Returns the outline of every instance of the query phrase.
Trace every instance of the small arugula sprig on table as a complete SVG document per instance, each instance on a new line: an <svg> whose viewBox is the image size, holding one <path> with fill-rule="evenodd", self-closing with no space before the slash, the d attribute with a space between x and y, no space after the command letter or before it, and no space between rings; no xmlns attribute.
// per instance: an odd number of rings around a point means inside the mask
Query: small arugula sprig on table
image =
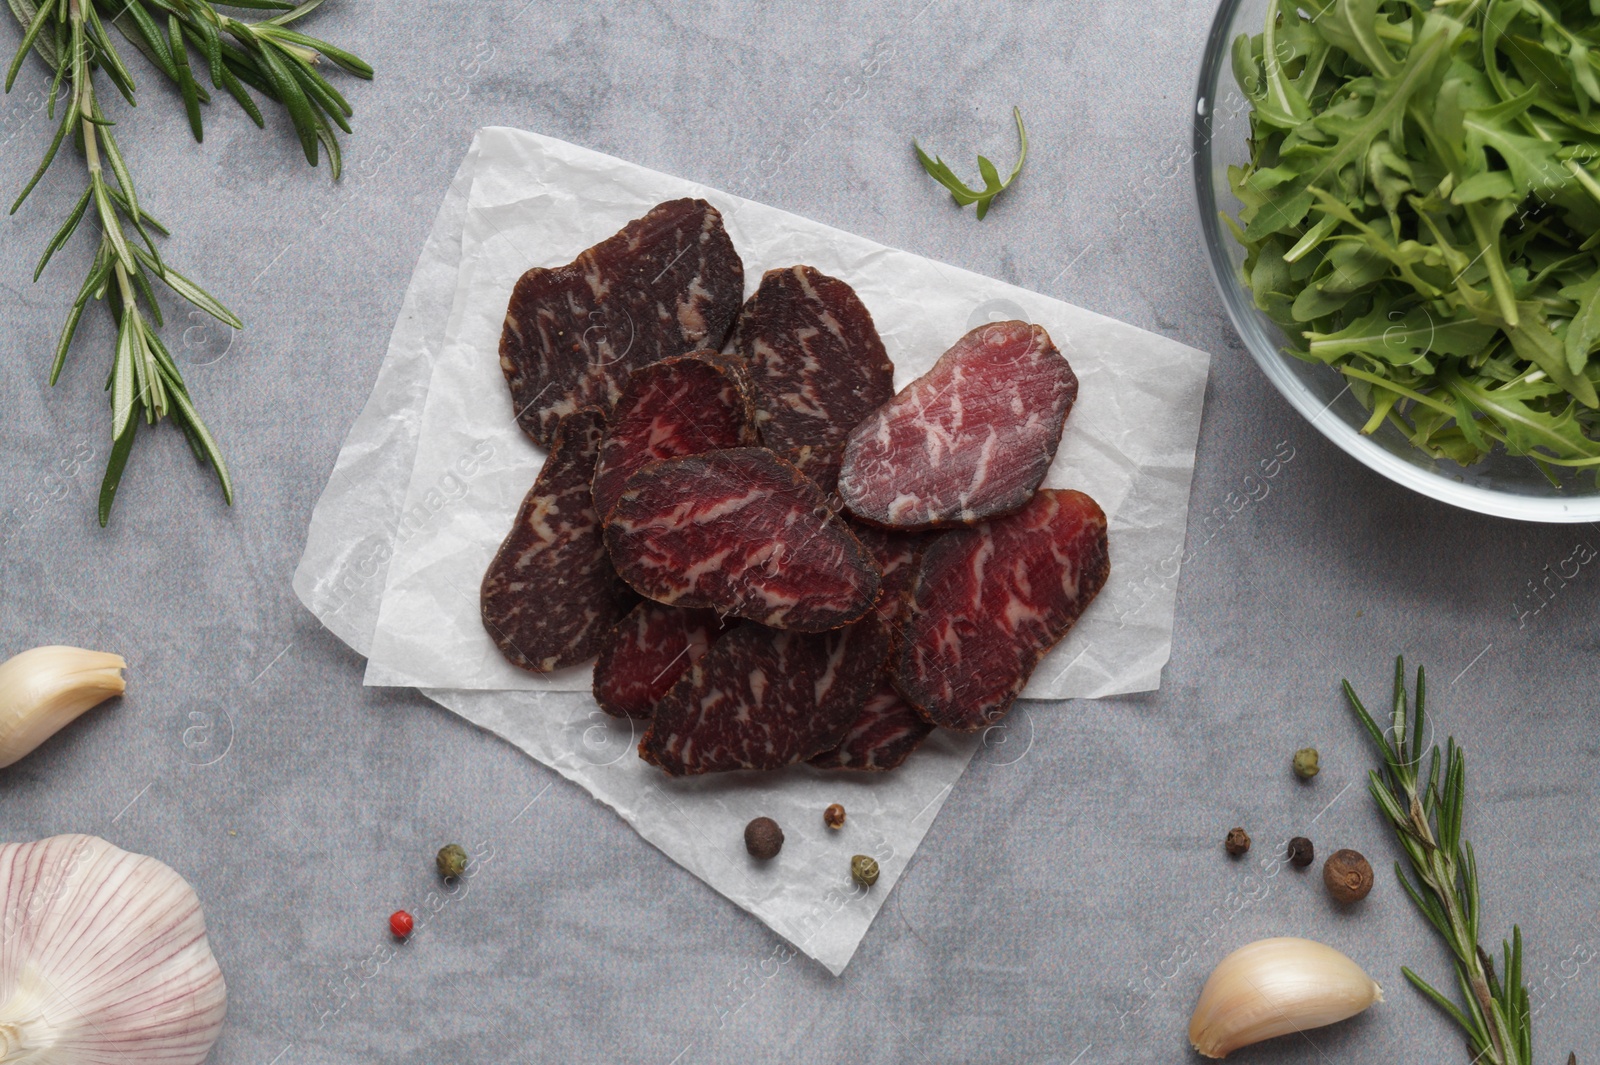
<svg viewBox="0 0 1600 1065"><path fill-rule="evenodd" d="M221 452L195 407L176 364L157 332L164 319L150 279L158 280L179 297L235 329L241 321L216 298L165 262L150 234L169 232L146 211L97 92L97 73L105 77L129 106L136 106L136 83L106 27L112 26L178 87L196 141L204 139L200 107L212 98L194 77L188 50L194 49L216 88L229 93L259 127L265 119L246 86L287 108L309 163L315 166L325 147L335 180L342 162L333 126L348 133L351 107L316 68L324 58L357 77L370 78L373 70L356 56L288 27L320 5L322 0L295 5L274 0L233 0L224 6L272 11L274 15L249 23L221 13L206 0L7 0L25 32L6 75L5 90L9 93L30 49L52 69L49 115L60 105L63 115L41 163L10 209L15 214L45 174L69 136L82 150L87 181L80 198L45 248L34 274L36 282L53 256L92 213L100 235L88 275L79 287L55 349L49 379L55 385L88 302L105 298L118 328L108 385L112 410L112 447L99 498L98 519L105 526L141 419L150 424L169 415L180 426L199 460L211 464L230 505L234 488Z"/></svg>
<svg viewBox="0 0 1600 1065"><path fill-rule="evenodd" d="M1337 367L1372 414L1363 433L1391 424L1429 455L1471 465L1497 448L1534 460L1553 482L1556 467L1600 468L1600 173L1600 9L1585 0L1271 0L1263 32L1234 40L1233 74L1252 104L1249 165L1229 168L1230 185L1245 206L1228 224L1248 252L1241 271L1258 307L1284 330L1292 356Z"/></svg>
<svg viewBox="0 0 1600 1065"><path fill-rule="evenodd" d="M1397 861L1395 871L1405 891L1453 953L1463 1003L1459 1006L1408 968L1401 969L1408 980L1467 1033L1473 1063L1480 1065L1529 1065L1532 1060L1531 1014L1528 989L1522 983L1523 945L1519 926L1513 926L1511 942L1502 944L1503 977L1497 975L1494 961L1479 943L1480 904L1478 870L1472 844L1462 836L1466 791L1465 756L1450 737L1442 759L1437 744L1424 751L1426 683L1424 670L1418 668L1414 706L1409 703L1403 657L1396 659L1390 732L1384 733L1346 680L1342 685L1345 697L1379 750L1383 765L1369 773L1369 792L1394 828L1416 879L1415 885ZM1426 776L1420 774L1425 752L1429 760Z"/></svg>
<svg viewBox="0 0 1600 1065"><path fill-rule="evenodd" d="M927 173L947 189L959 207L977 203L976 217L982 221L996 196L1010 186L1020 172L1026 159L1028 145L1027 136L1019 108L1014 107L1014 116L1020 143L1019 157L1009 176L1002 183L997 169L992 161L982 155L978 156L979 169L985 183L984 189L975 191L967 187L939 157L930 158L914 139L913 144L916 157Z"/></svg>

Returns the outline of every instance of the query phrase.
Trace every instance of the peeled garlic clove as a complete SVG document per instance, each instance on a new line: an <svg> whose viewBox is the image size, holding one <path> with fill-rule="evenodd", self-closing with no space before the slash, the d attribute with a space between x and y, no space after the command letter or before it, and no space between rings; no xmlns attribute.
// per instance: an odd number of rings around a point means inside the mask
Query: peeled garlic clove
<svg viewBox="0 0 1600 1065"><path fill-rule="evenodd" d="M127 665L121 656L65 646L47 646L25 651L0 664L0 769L21 759L86 710L125 690L125 682L120 672Z"/></svg>
<svg viewBox="0 0 1600 1065"><path fill-rule="evenodd" d="M1334 948L1307 939L1285 937L1265 939L1243 946L1222 960L1206 981L1187 1033L1195 1049L1207 1057L1220 1059L1236 1049L1273 1037L1323 1026L1351 1017L1382 999L1382 990L1356 963Z"/></svg>
<svg viewBox="0 0 1600 1065"><path fill-rule="evenodd" d="M148 1065L201 1065L223 1027L227 990L206 938L204 919L195 892L176 872L153 858L125 852L99 838L65 834L32 843L0 845L0 1060L55 1065L126 1062Z"/></svg>

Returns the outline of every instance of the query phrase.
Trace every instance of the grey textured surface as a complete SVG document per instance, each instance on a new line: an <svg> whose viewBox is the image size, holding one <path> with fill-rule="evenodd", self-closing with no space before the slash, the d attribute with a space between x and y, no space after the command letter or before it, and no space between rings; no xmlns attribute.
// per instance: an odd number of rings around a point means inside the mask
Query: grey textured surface
<svg viewBox="0 0 1600 1065"><path fill-rule="evenodd" d="M80 238L38 286L26 282L39 250L81 185L67 156L22 212L0 222L0 506L0 648L68 641L127 655L131 690L0 776L0 839L85 830L169 862L197 886L232 996L216 1062L881 1060L1093 1063L1191 1061L1182 1030L1205 973L1228 949L1266 934L1307 934L1345 949L1387 987L1389 1001L1354 1022L1238 1055L1238 1061L1466 1061L1458 1038L1400 979L1401 963L1441 977L1447 961L1385 870L1396 851L1361 788L1370 755L1335 694L1341 675L1380 703L1395 651L1432 669L1436 728L1466 744L1488 939L1520 920L1529 947L1540 1061L1600 1054L1595 824L1596 566L1550 577L1597 530L1481 520L1392 488L1327 445L1274 395L1227 325L1202 257L1187 171L1192 85L1211 9L1209 3L744 5L382 4L341 0L307 25L373 61L380 79L347 87L357 112L342 184L305 168L282 120L260 133L230 106L213 105L205 145L189 141L173 94L154 88L138 111L114 110L146 204L176 231L164 250L242 314L248 329L233 339L171 323L193 391L230 458L240 495L230 510L172 429L141 436L109 530L94 526L94 497L107 446L105 313L91 314L60 385L46 388L48 353L88 250ZM844 977L833 979L659 854L571 784L415 694L361 688L361 663L296 604L289 586L311 506L370 385L421 242L475 127L519 125L756 198L875 239L1066 299L1214 352L1172 656L1160 693L1124 700L1027 705L973 762ZM919 173L906 146L911 134L966 171L974 147L1011 159L1010 105L1021 104L1034 146L1026 172L981 225ZM1378 889L1351 913L1332 910L1313 874L1262 875L1258 857L1307 826L1321 851L1353 845L1379 865ZM33 63L0 108L0 188L19 188L48 140ZM432 850L454 838L486 857L466 891L430 902ZM411 943L391 949L383 920L398 905L431 916ZM1307 742L1322 748L1325 772L1305 787L1288 772L1290 753ZM1259 841L1246 864L1229 863L1219 844L1234 823Z"/></svg>

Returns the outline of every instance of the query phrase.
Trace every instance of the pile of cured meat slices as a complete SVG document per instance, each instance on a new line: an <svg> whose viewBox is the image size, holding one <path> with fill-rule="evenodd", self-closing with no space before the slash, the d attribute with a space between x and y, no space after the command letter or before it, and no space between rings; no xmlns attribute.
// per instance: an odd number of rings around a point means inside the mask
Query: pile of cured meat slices
<svg viewBox="0 0 1600 1065"><path fill-rule="evenodd" d="M1108 579L1107 519L1095 501L1076 491L1041 489L1078 390L1075 374L1043 329L1016 320L983 326L958 339L925 376L894 393L893 367L867 309L847 283L803 265L769 271L743 306L744 268L715 208L699 199L666 201L565 266L524 273L510 298L499 354L519 426L550 453L482 582L482 621L502 653L519 668L542 673L594 659L594 696L607 713L648 722L639 755L673 776L806 763L825 768L885 771L901 764L936 726L970 732L995 723L1007 712L1044 654L1063 637Z"/></svg>

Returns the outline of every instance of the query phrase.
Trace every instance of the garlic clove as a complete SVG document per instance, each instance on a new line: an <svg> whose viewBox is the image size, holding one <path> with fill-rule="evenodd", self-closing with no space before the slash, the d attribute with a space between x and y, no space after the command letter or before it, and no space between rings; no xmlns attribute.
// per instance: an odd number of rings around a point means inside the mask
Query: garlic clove
<svg viewBox="0 0 1600 1065"><path fill-rule="evenodd" d="M156 859L123 851L95 836L65 835L30 843L0 846L0 1061L52 1065L135 1062L141 1065L202 1065L219 1035L226 1010L226 986L207 939L204 918L194 891L182 877Z"/></svg>
<svg viewBox="0 0 1600 1065"><path fill-rule="evenodd" d="M1285 937L1265 939L1243 946L1222 960L1206 981L1187 1032L1194 1048L1206 1057L1219 1059L1236 1049L1270 1038L1331 1024L1359 1013L1382 999L1382 989L1353 961L1332 947L1307 939Z"/></svg>
<svg viewBox="0 0 1600 1065"><path fill-rule="evenodd" d="M88 709L125 690L125 681L120 672L127 665L121 656L60 645L40 647L25 651L0 664L0 769L15 763Z"/></svg>

